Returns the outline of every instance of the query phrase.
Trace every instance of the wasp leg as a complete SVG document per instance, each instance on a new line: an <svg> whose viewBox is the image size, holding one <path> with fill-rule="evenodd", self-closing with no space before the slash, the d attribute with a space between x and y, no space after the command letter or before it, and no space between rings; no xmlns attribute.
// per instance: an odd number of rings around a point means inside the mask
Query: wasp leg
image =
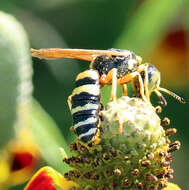
<svg viewBox="0 0 189 190"><path fill-rule="evenodd" d="M75 132L74 127L75 126L71 126L70 129L70 131Z"/></svg>
<svg viewBox="0 0 189 190"><path fill-rule="evenodd" d="M145 95L144 92L144 87L142 78L140 74L140 73L137 72L136 76L138 76L139 84L140 84L139 87L140 92L141 96L144 101L148 102L148 100Z"/></svg>
<svg viewBox="0 0 189 190"><path fill-rule="evenodd" d="M157 90L154 90L154 91L159 98L161 102L160 102L163 106L167 106L167 102L163 95Z"/></svg>
<svg viewBox="0 0 189 190"><path fill-rule="evenodd" d="M103 85L107 84L111 84L113 75L113 69L109 71L107 75L102 75L100 78L100 84Z"/></svg>
<svg viewBox="0 0 189 190"><path fill-rule="evenodd" d="M111 96L111 100L115 101L116 99L117 85L117 70L118 69L114 68L112 70L112 83Z"/></svg>
<svg viewBox="0 0 189 190"><path fill-rule="evenodd" d="M123 96L127 96L128 94L128 92L127 85L125 84L122 85L123 92Z"/></svg>
<svg viewBox="0 0 189 190"><path fill-rule="evenodd" d="M95 146L100 143L101 139L100 138L100 129L98 127L97 132L94 138L93 139L93 143Z"/></svg>
<svg viewBox="0 0 189 190"><path fill-rule="evenodd" d="M131 81L136 77L138 77L139 85L139 89L141 96L144 101L149 102L146 97L144 93L144 87L142 78L139 72L137 71L126 75L120 79L118 79L117 83L120 84L125 84Z"/></svg>
<svg viewBox="0 0 189 190"><path fill-rule="evenodd" d="M149 81L148 78L148 73L147 68L149 67L145 66L144 71L145 74L143 75L145 76L144 79L144 83L145 95L147 98L150 103L150 98L148 86Z"/></svg>
<svg viewBox="0 0 189 190"><path fill-rule="evenodd" d="M72 95L70 95L67 100L68 105L71 112L72 105L71 100L72 102Z"/></svg>

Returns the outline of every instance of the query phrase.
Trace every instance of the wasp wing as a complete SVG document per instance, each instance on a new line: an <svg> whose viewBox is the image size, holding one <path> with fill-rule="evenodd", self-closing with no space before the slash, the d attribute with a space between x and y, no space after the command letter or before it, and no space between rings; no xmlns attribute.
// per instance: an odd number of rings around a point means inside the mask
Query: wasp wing
<svg viewBox="0 0 189 190"><path fill-rule="evenodd" d="M113 50L96 50L78 49L68 49L54 48L50 48L48 49L41 49L37 50L35 49L31 49L32 56L35 57L42 59L48 59L67 58L77 59L81 60L90 61L94 60L95 57L103 55L112 56L126 56L126 57L130 55L129 52L130 51L118 51L111 49Z"/></svg>

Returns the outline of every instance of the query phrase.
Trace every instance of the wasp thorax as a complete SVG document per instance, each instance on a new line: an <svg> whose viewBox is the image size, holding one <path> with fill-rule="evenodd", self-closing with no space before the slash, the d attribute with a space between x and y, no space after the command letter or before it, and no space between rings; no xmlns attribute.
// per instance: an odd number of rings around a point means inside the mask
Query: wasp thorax
<svg viewBox="0 0 189 190"><path fill-rule="evenodd" d="M171 152L179 149L180 145L178 141L171 143L168 138L168 134L161 125L162 122L156 113L156 109L149 104L138 98L121 97L120 99L108 103L105 110L101 111L101 117L102 119L100 127L101 133L101 143L94 148L88 148L77 142L72 144L70 149L76 153L76 156L63 160L74 169L67 173L66 172L65 177L70 180L75 181L79 186L76 190L85 189L91 189L95 190L99 189L110 190L116 190L129 189L136 190L140 189L151 190L149 189L159 190L166 187L168 178L172 178L173 170L169 167L172 160Z"/></svg>
<svg viewBox="0 0 189 190"><path fill-rule="evenodd" d="M118 69L117 70L117 77L118 79L124 77L124 76L137 70L138 66L139 66L141 61L134 53L130 52L131 53L127 55L129 56L108 56L104 55L100 56L97 56L91 64L90 68L91 68L98 71L100 75L106 75L114 68Z"/></svg>

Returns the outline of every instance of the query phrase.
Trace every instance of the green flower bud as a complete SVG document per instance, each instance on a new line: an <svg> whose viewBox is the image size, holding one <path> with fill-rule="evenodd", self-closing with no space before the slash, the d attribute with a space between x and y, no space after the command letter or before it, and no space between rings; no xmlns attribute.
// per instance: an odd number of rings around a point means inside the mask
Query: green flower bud
<svg viewBox="0 0 189 190"><path fill-rule="evenodd" d="M169 167L172 160L171 152L180 148L180 143L177 141L171 144L167 135L171 132L166 133L161 124L162 123L159 117L156 113L156 109L149 103L147 103L138 98L121 97L120 99L108 103L106 109L101 112L101 123L100 127L101 135L100 134L101 142L95 149L89 148L89 149L82 145L78 142L71 145L71 149L76 151L77 155L64 160L67 163L74 169L65 174L65 177L75 182L81 186L78 189L110 190L123 190L121 189L136 190L142 189L149 190L160 190L167 186L168 178L172 178L173 170ZM174 131L172 128L168 130Z"/></svg>

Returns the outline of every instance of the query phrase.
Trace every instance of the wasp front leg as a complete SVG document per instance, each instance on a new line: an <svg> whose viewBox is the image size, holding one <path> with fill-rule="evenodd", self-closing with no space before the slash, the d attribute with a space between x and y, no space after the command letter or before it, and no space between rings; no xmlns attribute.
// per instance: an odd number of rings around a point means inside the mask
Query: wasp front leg
<svg viewBox="0 0 189 190"><path fill-rule="evenodd" d="M164 107L167 106L167 102L163 95L157 90L154 90L154 91L159 98L160 100L160 102Z"/></svg>
<svg viewBox="0 0 189 190"><path fill-rule="evenodd" d="M144 83L145 95L147 98L150 103L150 97L148 85L149 85L148 74L148 69L147 71L148 67L147 65L145 66L144 67L144 77L145 75L144 79Z"/></svg>
<svg viewBox="0 0 189 190"><path fill-rule="evenodd" d="M129 74L128 74L123 77L119 79L118 79L117 83L123 85L121 84L125 84L133 80L134 80L135 77L137 77L139 82L139 89L141 96L144 101L148 102L148 101L144 93L144 87L142 78L139 72L137 71L134 72Z"/></svg>
<svg viewBox="0 0 189 190"><path fill-rule="evenodd" d="M148 100L145 95L144 92L144 87L142 78L139 72L136 72L136 76L138 77L139 83L139 89L141 96L144 101L148 102Z"/></svg>

